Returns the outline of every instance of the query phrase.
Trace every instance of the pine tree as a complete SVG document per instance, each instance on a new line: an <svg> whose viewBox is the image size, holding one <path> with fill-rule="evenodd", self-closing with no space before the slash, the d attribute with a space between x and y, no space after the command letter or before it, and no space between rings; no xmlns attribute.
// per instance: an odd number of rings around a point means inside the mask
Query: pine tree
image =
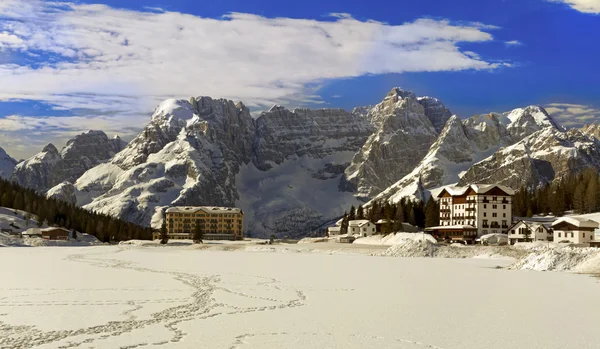
<svg viewBox="0 0 600 349"><path fill-rule="evenodd" d="M77 240L77 232L74 228L72 231L72 238L73 240Z"/></svg>
<svg viewBox="0 0 600 349"><path fill-rule="evenodd" d="M359 205L357 210L356 217L358 220L362 220L365 219L364 210L362 205Z"/></svg>
<svg viewBox="0 0 600 349"><path fill-rule="evenodd" d="M595 176L590 179L585 196L585 210L589 213L596 212L599 210L600 190L600 186L598 183L598 178L596 174Z"/></svg>
<svg viewBox="0 0 600 349"><path fill-rule="evenodd" d="M340 234L343 235L347 234L348 233L348 229L349 221L347 213L345 212L343 217L342 220L340 228Z"/></svg>
<svg viewBox="0 0 600 349"><path fill-rule="evenodd" d="M565 196L565 195L563 187L559 184L558 184L554 192L554 195L551 196L551 205L553 213L557 216L563 216L566 209Z"/></svg>
<svg viewBox="0 0 600 349"><path fill-rule="evenodd" d="M582 182L584 181L580 181L575 188L575 191L573 197L573 209L574 209L576 213L584 213L585 211L585 202L586 194L585 183Z"/></svg>
<svg viewBox="0 0 600 349"><path fill-rule="evenodd" d="M202 228L200 224L196 224L193 235L193 242L196 243L202 243L203 241L203 233Z"/></svg>
<svg viewBox="0 0 600 349"><path fill-rule="evenodd" d="M350 209L350 211L348 217L349 221L356 220L356 210L354 206L352 205Z"/></svg>
<svg viewBox="0 0 600 349"><path fill-rule="evenodd" d="M166 221L163 220L160 231L160 243L163 244L167 244L169 239L168 234L167 228Z"/></svg>
<svg viewBox="0 0 600 349"><path fill-rule="evenodd" d="M430 227L439 226L440 217L439 214L439 209L438 205L435 200L431 197L430 197L425 207L425 227Z"/></svg>

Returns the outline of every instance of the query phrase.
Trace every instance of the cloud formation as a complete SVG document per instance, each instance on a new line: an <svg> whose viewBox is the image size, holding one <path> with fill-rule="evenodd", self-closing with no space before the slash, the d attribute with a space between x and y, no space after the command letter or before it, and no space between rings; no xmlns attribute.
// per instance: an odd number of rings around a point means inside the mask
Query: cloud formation
<svg viewBox="0 0 600 349"><path fill-rule="evenodd" d="M585 13L600 14L600 0L551 0L549 1L564 3L576 10Z"/></svg>
<svg viewBox="0 0 600 349"><path fill-rule="evenodd" d="M87 114L113 114L115 121L120 113L143 115L165 98L207 95L244 101L247 105L258 108L277 103L291 105L321 102L314 89L328 79L355 77L370 74L469 70L491 70L508 64L483 58L476 53L462 50L458 44L486 42L494 40L489 31L497 28L479 23L453 23L447 20L420 19L399 25L391 25L375 21L360 21L345 13L332 14L329 20L270 18L244 13L232 13L220 18L206 18L154 8L141 11L118 9L103 5L33 0L3 0L0 4L0 51L20 53L30 58L0 63L0 101L17 100L34 100L49 103L59 109L85 109Z"/></svg>
<svg viewBox="0 0 600 349"><path fill-rule="evenodd" d="M569 128L574 127L579 128L587 124L596 123L600 123L600 108L586 105L561 103L553 103L545 106L546 111L551 114L550 115L564 126Z"/></svg>

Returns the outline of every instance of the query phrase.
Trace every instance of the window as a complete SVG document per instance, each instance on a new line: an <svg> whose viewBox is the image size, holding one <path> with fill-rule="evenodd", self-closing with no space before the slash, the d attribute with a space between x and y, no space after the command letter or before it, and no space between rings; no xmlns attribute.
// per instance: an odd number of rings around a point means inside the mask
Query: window
<svg viewBox="0 0 600 349"><path fill-rule="evenodd" d="M493 197L493 201L496 201L497 199L497 197Z"/></svg>
<svg viewBox="0 0 600 349"><path fill-rule="evenodd" d="M492 205L492 209L497 209L497 205Z"/></svg>
<svg viewBox="0 0 600 349"><path fill-rule="evenodd" d="M503 213L503 218L506 218L506 213Z"/></svg>
<svg viewBox="0 0 600 349"><path fill-rule="evenodd" d="M497 217L497 213L495 211L493 214L492 212L492 217Z"/></svg>
<svg viewBox="0 0 600 349"><path fill-rule="evenodd" d="M582 237L585 238L585 234L584 232Z"/></svg>
<svg viewBox="0 0 600 349"><path fill-rule="evenodd" d="M488 205L484 204L484 209L488 207L486 206Z"/></svg>
<svg viewBox="0 0 600 349"><path fill-rule="evenodd" d="M559 239L561 237L561 233L559 231L558 235Z"/></svg>
<svg viewBox="0 0 600 349"><path fill-rule="evenodd" d="M503 205L503 209L506 209L506 205Z"/></svg>
<svg viewBox="0 0 600 349"><path fill-rule="evenodd" d="M572 232L571 234L571 238L574 238L574 233Z"/></svg>
<svg viewBox="0 0 600 349"><path fill-rule="evenodd" d="M487 215L485 211L483 214L483 217L486 217Z"/></svg>

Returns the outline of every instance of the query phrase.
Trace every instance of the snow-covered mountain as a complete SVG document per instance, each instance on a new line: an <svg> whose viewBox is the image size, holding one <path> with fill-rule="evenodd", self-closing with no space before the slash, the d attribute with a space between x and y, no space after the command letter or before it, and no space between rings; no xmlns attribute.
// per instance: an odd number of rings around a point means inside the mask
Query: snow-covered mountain
<svg viewBox="0 0 600 349"><path fill-rule="evenodd" d="M364 117L338 109L309 110L303 109L288 110L277 105L253 120L248 109L242 103L206 97L198 97L191 100L168 100L159 105L144 130L108 163L102 164L86 172L72 186L67 183L49 190L52 196L66 198L95 211L117 216L142 224L160 225L163 207L170 205L237 205L244 209L247 229L253 233L268 234L295 235L338 215L349 203L358 203L350 192L339 193L340 179L356 151L363 145L373 130L372 124Z"/></svg>
<svg viewBox="0 0 600 349"><path fill-rule="evenodd" d="M530 106L501 114L497 113L478 115L462 121L455 116L451 117L446 124L440 135L421 162L406 176L376 196L374 200L398 202L402 197L407 196L422 199L427 199L427 190L458 182L462 174L469 170L474 164L492 155L502 147L511 145L540 130L548 128L562 132L562 128L551 118L543 108L535 106Z"/></svg>
<svg viewBox="0 0 600 349"><path fill-rule="evenodd" d="M17 161L11 157L6 153L4 149L0 148L0 178L7 179L8 177L9 179L12 174L17 163Z"/></svg>
<svg viewBox="0 0 600 349"><path fill-rule="evenodd" d="M513 145L500 150L490 157L472 166L460 180L459 185L463 185L476 182L485 183L496 183L518 188L522 186L529 187L535 187L541 184L550 182L569 173L575 173L587 168L593 168L600 169L600 141L594 138L589 137L574 129L564 132L553 127L549 127L535 133Z"/></svg>
<svg viewBox="0 0 600 349"><path fill-rule="evenodd" d="M371 108L358 110L363 115L372 122L376 131L370 136L360 151L353 157L352 162L345 172L347 182L342 186L347 190L357 193L358 198L369 199L391 185L411 171L427 153L429 146L435 142L443 126L451 115L450 111L437 99L426 97L417 98L412 92L394 88L381 103Z"/></svg>
<svg viewBox="0 0 600 349"><path fill-rule="evenodd" d="M117 153L124 148L125 144L119 137L109 139L103 131L88 131L69 140L64 148L60 151L52 144L46 145L41 152L26 160L16 165L10 179L22 185L43 192L64 181L75 181L87 170L111 158Z"/></svg>

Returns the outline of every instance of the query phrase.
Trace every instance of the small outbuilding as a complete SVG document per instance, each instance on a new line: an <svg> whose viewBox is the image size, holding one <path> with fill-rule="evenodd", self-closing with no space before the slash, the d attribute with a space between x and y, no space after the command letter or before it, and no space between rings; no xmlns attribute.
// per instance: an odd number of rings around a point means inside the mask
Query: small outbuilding
<svg viewBox="0 0 600 349"><path fill-rule="evenodd" d="M67 230L63 228L55 227L51 227L47 228L41 229L41 234L42 238L49 240L68 240L68 239L70 232Z"/></svg>

